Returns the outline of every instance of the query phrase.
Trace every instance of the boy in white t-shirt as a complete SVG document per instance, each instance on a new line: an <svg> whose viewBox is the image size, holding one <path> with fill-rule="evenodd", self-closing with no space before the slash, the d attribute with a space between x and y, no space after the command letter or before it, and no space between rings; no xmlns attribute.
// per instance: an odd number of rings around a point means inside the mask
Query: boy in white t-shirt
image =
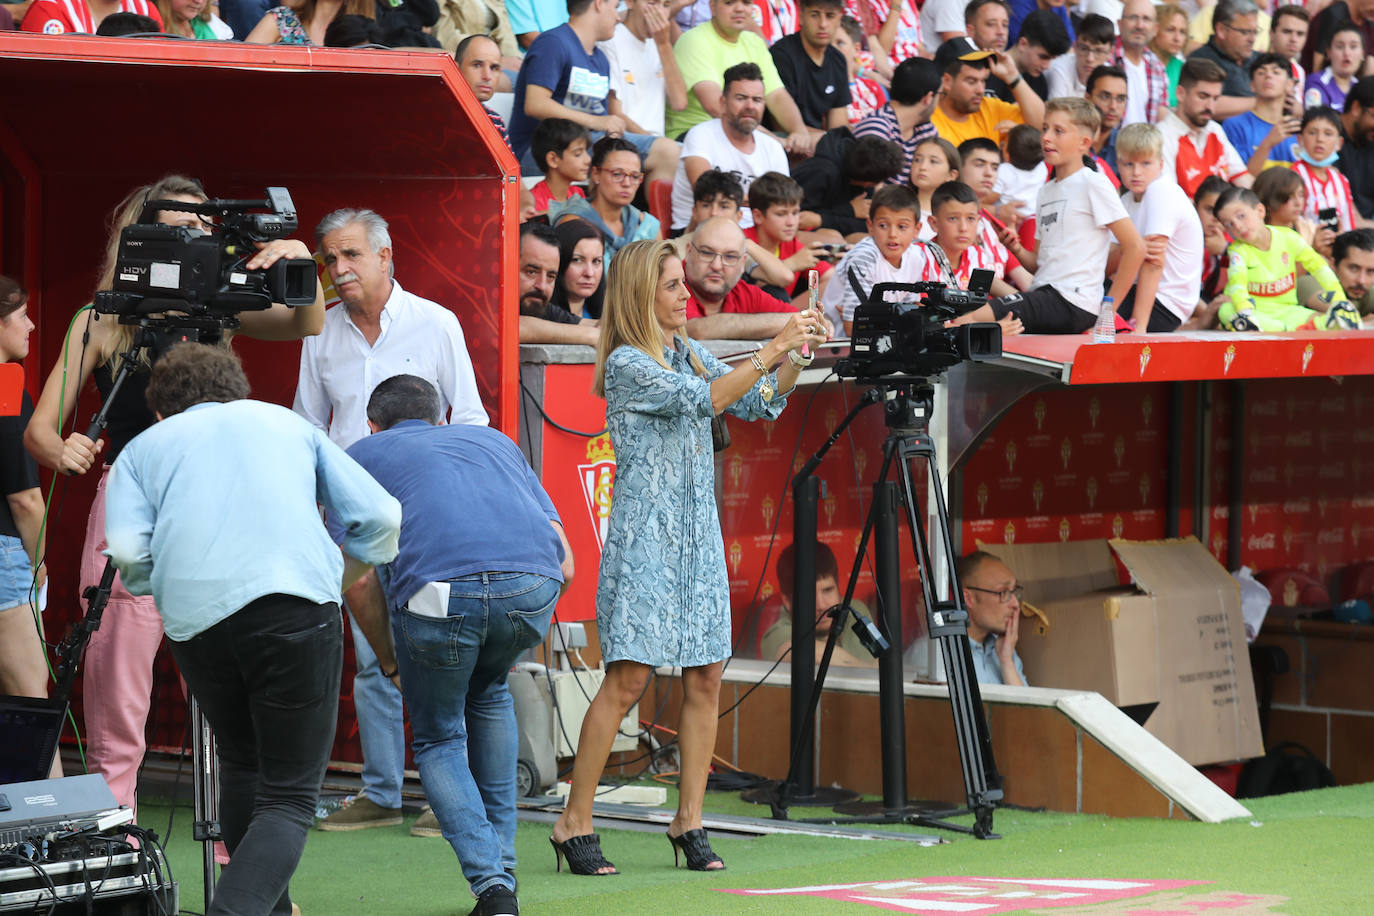
<svg viewBox="0 0 1374 916"><path fill-rule="evenodd" d="M1190 318L1199 300L1204 254L1203 226L1191 200L1170 176L1164 176L1162 134L1150 123L1138 123L1122 128L1117 137L1117 169L1127 193L1122 200L1146 247L1146 256L1135 286L1118 308L1118 313L1140 331L1156 334L1173 331Z"/></svg>
<svg viewBox="0 0 1374 916"><path fill-rule="evenodd" d="M870 234L844 255L835 268L835 276L825 289L821 301L827 318L837 329L842 327L846 338L851 334L855 310L878 283L917 283L927 279L929 264L924 246L915 244L920 218L920 205L916 190L908 184L883 186L873 196L867 223ZM862 298L854 289L855 281L863 292Z"/></svg>
<svg viewBox="0 0 1374 916"><path fill-rule="evenodd" d="M1084 161L1100 126L1100 113L1086 98L1057 98L1047 102L1042 143L1045 163L1053 169L1053 177L1038 194L1036 233L1038 248L1033 256L1027 251L1023 263L1035 273L1030 291L998 298L955 321L959 323L999 320L1011 313L1020 318L1027 334L1081 334L1093 326L1102 304L1104 278L1113 237L1120 244L1121 254L1109 293L1115 301L1122 301L1134 283L1144 256L1144 245L1110 181Z"/></svg>

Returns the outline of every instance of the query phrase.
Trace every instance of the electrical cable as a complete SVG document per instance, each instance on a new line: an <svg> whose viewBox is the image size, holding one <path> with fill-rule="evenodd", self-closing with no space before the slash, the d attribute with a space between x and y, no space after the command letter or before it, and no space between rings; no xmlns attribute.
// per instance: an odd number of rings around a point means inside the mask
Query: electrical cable
<svg viewBox="0 0 1374 916"><path fill-rule="evenodd" d="M41 864L31 858L20 853L10 852L0 852L0 860L12 860L19 865L28 867L37 873L44 887L49 893L51 900L45 916L52 916L57 907L61 903L56 886ZM31 912L36 913L42 900L41 895L34 900Z"/></svg>
<svg viewBox="0 0 1374 916"><path fill-rule="evenodd" d="M52 683L56 683L56 672L52 664L50 651L56 649L57 645L44 639L40 613L36 601L38 569L46 563L48 535L51 527L60 521L65 503L67 488L63 486L56 516L51 515L53 497L62 473L54 471L44 504L44 511L39 530L38 541L43 548L35 562L28 593L29 602L44 651L44 660ZM88 305L74 312L64 336L62 355L62 370L58 401L58 436L62 439L63 427L61 418L65 412L71 338L78 319L85 313L87 326L83 332L78 367L84 364L90 337L90 323L94 312L92 306ZM69 703L66 710L66 718L73 731L83 772L89 773L83 740ZM72 429L76 428L77 412L74 408L70 421ZM77 399L74 394L73 406Z"/></svg>
<svg viewBox="0 0 1374 916"><path fill-rule="evenodd" d="M748 603L745 617L740 629L740 634L732 645L730 657L726 659L721 673L727 670L741 643L747 636L751 624L762 610L757 601L767 572L772 550L775 545L782 514L780 510L775 516L761 570L752 597ZM822 387L834 374L833 368L813 389L804 409L797 436L780 491L779 499L784 501L792 479L793 472L801 447L811 409Z"/></svg>
<svg viewBox="0 0 1374 916"><path fill-rule="evenodd" d="M562 432L584 438L595 438L607 432L607 427L603 427L599 432L587 432L574 429L560 424L552 419L546 412L534 394L525 384L524 379L519 380L522 392L535 408L545 423Z"/></svg>

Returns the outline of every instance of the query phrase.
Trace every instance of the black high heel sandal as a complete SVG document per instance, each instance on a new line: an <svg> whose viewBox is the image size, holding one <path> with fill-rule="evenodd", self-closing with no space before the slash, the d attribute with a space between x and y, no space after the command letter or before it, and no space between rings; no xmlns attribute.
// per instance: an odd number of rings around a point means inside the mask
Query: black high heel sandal
<svg viewBox="0 0 1374 916"><path fill-rule="evenodd" d="M704 827L684 832L678 836L666 834L674 850L674 868L679 867L679 852L685 857L687 866L690 870L705 871L723 871L726 867L722 859L711 848ZM709 868L714 863L720 863L720 868Z"/></svg>
<svg viewBox="0 0 1374 916"><path fill-rule="evenodd" d="M608 876L620 874L618 869L608 872L599 872L603 868L616 868L613 864L604 857L601 851L599 834L594 833L572 837L561 843L550 837L549 841L555 850L556 870L561 873L562 860L566 858L571 873L575 875Z"/></svg>

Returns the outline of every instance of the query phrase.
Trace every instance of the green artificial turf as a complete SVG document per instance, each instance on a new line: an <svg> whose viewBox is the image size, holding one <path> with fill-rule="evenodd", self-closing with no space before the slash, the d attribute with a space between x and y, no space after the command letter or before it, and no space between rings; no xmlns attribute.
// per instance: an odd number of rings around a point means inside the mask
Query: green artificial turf
<svg viewBox="0 0 1374 916"><path fill-rule="evenodd" d="M610 879L555 875L547 825L521 823L517 834L521 910L528 916L571 913L613 914L884 913L892 910L805 896L747 897L718 892L722 888L773 888L948 876L1211 881L1208 885L1116 905L1034 910L1043 913L1194 913L1201 894L1227 903L1226 913L1348 914L1372 912L1369 857L1374 847L1374 784L1248 801L1254 817L1220 824L999 810L995 824L1003 839L983 841L948 833L949 843L927 848L908 842L789 836L712 840L730 868L720 875L673 871L670 844L659 834L620 830L602 830L604 851L624 872ZM342 834L312 831L291 889L305 916L341 916L345 914L432 916L468 913L473 905L453 852L441 838L410 838L407 825ZM201 909L200 850L190 839L190 809L179 807L168 851L187 910ZM766 811L726 795L709 796L710 810L764 816ZM168 807L145 801L139 822L163 834Z"/></svg>

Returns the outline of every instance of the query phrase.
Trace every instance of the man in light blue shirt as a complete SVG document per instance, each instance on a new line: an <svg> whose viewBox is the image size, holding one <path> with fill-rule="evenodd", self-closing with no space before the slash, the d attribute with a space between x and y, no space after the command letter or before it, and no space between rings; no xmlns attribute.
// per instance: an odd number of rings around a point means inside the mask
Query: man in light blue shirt
<svg viewBox="0 0 1374 916"><path fill-rule="evenodd" d="M232 350L199 344L180 344L169 351L152 367L146 395L159 421L123 448L108 479L106 528L107 550L131 594L154 594L179 668L216 735L220 762L221 828L231 859L219 880L210 913L291 913L287 884L300 858L334 737L342 658L340 591L375 564L393 560L398 548L401 505L321 431L283 407L247 399L249 384ZM320 519L317 502L338 519L343 532L341 555Z"/></svg>
<svg viewBox="0 0 1374 916"><path fill-rule="evenodd" d="M969 611L968 633L978 682L1019 686L1026 686L1021 660L1016 652L1019 630L1021 586L1017 582L1014 574L1001 560L989 553L978 550L959 559L957 571L964 601Z"/></svg>

